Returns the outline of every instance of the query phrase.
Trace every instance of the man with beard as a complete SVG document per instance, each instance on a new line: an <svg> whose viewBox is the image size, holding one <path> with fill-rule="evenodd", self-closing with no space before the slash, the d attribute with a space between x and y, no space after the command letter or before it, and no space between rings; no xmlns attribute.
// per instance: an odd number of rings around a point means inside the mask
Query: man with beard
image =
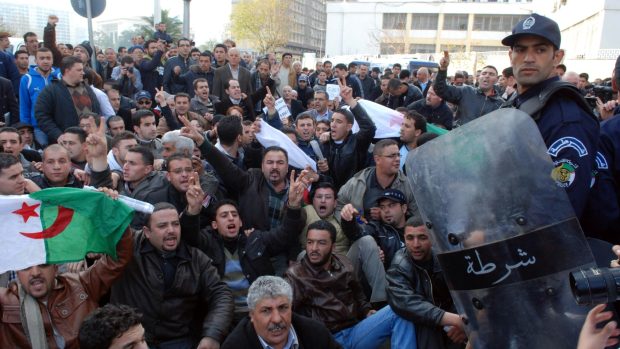
<svg viewBox="0 0 620 349"><path fill-rule="evenodd" d="M407 106L407 109L418 113L425 117L426 121L444 129L451 130L453 122L453 113L444 100L436 94L433 86L429 83L425 99L419 100Z"/></svg>
<svg viewBox="0 0 620 349"><path fill-rule="evenodd" d="M217 269L221 278L232 290L235 303L234 323L237 323L248 314L247 295L250 284L260 276L274 274L271 257L286 251L292 241L297 240L304 223L304 217L301 206L303 197L303 192L307 185L306 173L302 172L298 178L294 180L294 171L290 179L291 187L288 193L287 209L282 220L282 224L275 228L267 230L256 229L252 226L246 224L240 219L238 206L234 201L226 199L218 202L213 209L214 215L210 229L199 231L200 218L199 214L202 209L203 195L192 196L191 192L202 193L195 177L191 177L187 197L187 207L181 219L185 241L190 245L197 247L213 260L213 264Z"/></svg>
<svg viewBox="0 0 620 349"><path fill-rule="evenodd" d="M250 311L249 317L245 317L222 345L222 349L235 349L239 348L250 349L279 348L312 348L335 349L342 347L333 338L325 326L319 322L293 313L292 309L293 293L291 286L281 278L273 276L260 276L250 287L248 293L248 307Z"/></svg>
<svg viewBox="0 0 620 349"><path fill-rule="evenodd" d="M111 304L124 304L138 309L143 315L142 323L144 327L147 344L152 348L205 349L218 349L224 338L232 321L233 300L231 292L225 283L221 281L211 260L199 250L185 244L181 239L181 226L179 220L179 213L173 205L168 203L160 203L155 205L153 213L148 215L143 230L135 235L133 251L134 255L123 275L113 286L110 300Z"/></svg>
<svg viewBox="0 0 620 349"><path fill-rule="evenodd" d="M447 70L450 61L448 51L444 51L444 56L440 61L440 67L433 85L434 90L437 95L446 101L454 104L458 106L456 118L461 126L479 117L499 108L504 101L495 89L495 85L498 79L498 73L496 68L492 66L485 66L482 70L479 77L477 88L469 85L457 86L446 84Z"/></svg>
<svg viewBox="0 0 620 349"><path fill-rule="evenodd" d="M279 66L275 63L272 67L267 59L262 59L257 63L256 71L252 73L250 81L252 86L252 90L253 92L257 91L266 86L269 86L273 91L274 84L279 70ZM255 104L254 110L256 115L262 114L262 101L258 100Z"/></svg>
<svg viewBox="0 0 620 349"><path fill-rule="evenodd" d="M48 143L47 135L37 126L34 110L34 105L40 92L54 79L61 80L61 75L59 70L52 67L53 58L52 53L49 49L45 48L37 49L36 58L37 65L30 68L29 72L21 78L19 94L20 112L20 122L33 126L36 141L44 148Z"/></svg>
<svg viewBox="0 0 620 349"><path fill-rule="evenodd" d="M302 260L289 268L285 276L294 290L293 309L296 313L323 322L333 334L336 341L346 348L377 348L391 336L391 348L415 348L415 330L413 324L396 315L388 305L378 311L373 310L367 301L349 260L345 257L333 253L336 231L333 225L321 219L308 226L306 249L306 254Z"/></svg>

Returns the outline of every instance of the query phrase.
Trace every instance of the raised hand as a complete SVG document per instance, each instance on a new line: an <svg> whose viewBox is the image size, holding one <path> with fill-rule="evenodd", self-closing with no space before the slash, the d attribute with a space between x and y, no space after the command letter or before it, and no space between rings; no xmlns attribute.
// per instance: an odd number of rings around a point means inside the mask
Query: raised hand
<svg viewBox="0 0 620 349"><path fill-rule="evenodd" d="M189 179L189 185L188 189L186 193L187 205L187 213L191 215L196 215L200 213L202 208L202 202L204 201L205 195L200 185L199 177L198 173L194 172L194 173Z"/></svg>
<svg viewBox="0 0 620 349"><path fill-rule="evenodd" d="M280 66L282 66L278 63L276 63L272 65L270 69L270 76L274 77L278 74L280 70Z"/></svg>
<svg viewBox="0 0 620 349"><path fill-rule="evenodd" d="M445 50L444 52L444 56L440 59L439 65L440 65L439 69L442 70L447 70L448 67L450 62L449 51Z"/></svg>
<svg viewBox="0 0 620 349"><path fill-rule="evenodd" d="M353 92L352 88L348 87L346 84L346 77L342 77L338 79L338 84L340 88L340 97L341 95L343 101L352 108L353 108L357 105L357 101L352 96ZM335 100L334 103L336 103Z"/></svg>
<svg viewBox="0 0 620 349"><path fill-rule="evenodd" d="M344 206L341 211L341 219L345 220L346 221L352 221L355 217L359 216L359 212L353 205L349 203Z"/></svg>
<svg viewBox="0 0 620 349"><path fill-rule="evenodd" d="M263 102L268 109L268 113L272 114L275 110L275 99L272 94L269 87L267 86L265 86L267 93L264 99L263 98Z"/></svg>
<svg viewBox="0 0 620 349"><path fill-rule="evenodd" d="M87 148L86 150L88 159L89 158L107 157L108 148L107 147L107 140L105 132L105 123L106 125L105 117L101 117L100 123L97 128L96 132L92 133L88 136L86 140Z"/></svg>
<svg viewBox="0 0 620 349"><path fill-rule="evenodd" d="M304 191L307 187L308 179L307 180L308 172L303 170L300 175L295 180L295 170L292 170L290 177L290 185L288 193L288 201L289 207L297 208L301 207Z"/></svg>
<svg viewBox="0 0 620 349"><path fill-rule="evenodd" d="M162 85L162 87L159 90L156 86L155 89L156 93L155 95L155 99L157 102L161 107L165 107L167 104L165 94L165 92Z"/></svg>
<svg viewBox="0 0 620 349"><path fill-rule="evenodd" d="M196 127L190 123L190 122L186 117L181 115L178 119L185 125L181 129L180 135L191 139L195 141L198 146L201 146L205 139L204 137Z"/></svg>

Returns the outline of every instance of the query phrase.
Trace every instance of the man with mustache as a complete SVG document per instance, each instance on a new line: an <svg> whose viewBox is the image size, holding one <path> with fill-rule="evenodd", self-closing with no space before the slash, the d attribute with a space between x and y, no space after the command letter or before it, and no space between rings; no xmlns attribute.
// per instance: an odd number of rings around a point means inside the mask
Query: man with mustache
<svg viewBox="0 0 620 349"><path fill-rule="evenodd" d="M110 301L114 304L124 304L138 309L143 315L143 324L148 345L152 348L205 349L218 349L226 334L231 323L234 304L231 291L219 277L216 269L209 258L197 249L186 245L181 239L181 226L178 212L172 204L163 202L155 205L152 214L148 215L142 231L134 235L134 256L124 273L113 287Z"/></svg>
<svg viewBox="0 0 620 349"><path fill-rule="evenodd" d="M18 281L11 282L7 288L0 287L0 348L59 348L74 349L79 348L78 333L81 323L92 311L99 307L99 299L106 294L114 281L119 278L132 256L132 244L131 231L127 229L117 245L117 258L104 256L90 268L79 273L68 273L58 274L58 266L49 264L33 266L16 272ZM0 168L3 165L0 158ZM0 183L5 181L0 177ZM8 170L4 168L0 173Z"/></svg>
<svg viewBox="0 0 620 349"><path fill-rule="evenodd" d="M435 93L444 100L458 106L456 118L461 126L479 117L499 108L504 101L494 87L498 79L498 73L496 68L492 66L485 66L482 70L478 81L479 85L477 88L472 86L466 85L460 86L448 85L446 81L448 68L450 60L448 51L444 51L444 57L441 58L439 70L433 85Z"/></svg>
<svg viewBox="0 0 620 349"><path fill-rule="evenodd" d="M597 144L599 136L599 127L597 119L579 94L558 93L548 99L539 111L532 115L547 146L555 167L552 176L558 185L566 190L576 215L583 224L584 213L591 186L595 184L592 173L597 171ZM565 52L560 49L561 35L558 24L549 18L534 14L516 24L511 34L502 40L502 44L510 47L509 55L514 76L517 83L517 95L507 103L521 110L533 100L537 102L540 94L561 80L556 73L555 68L562 60ZM605 199L599 204L604 205L601 211L607 210L609 201ZM604 223L599 221L594 224L599 226ZM604 157L599 163L607 163ZM588 231L586 225L584 230Z"/></svg>
<svg viewBox="0 0 620 349"><path fill-rule="evenodd" d="M321 348L330 349L341 348L322 323L296 314L292 312L293 291L290 285L281 278L273 276L260 276L250 287L248 293L248 306L250 310L250 316L243 319L222 345L222 349L232 349L241 348L252 349L275 348Z"/></svg>

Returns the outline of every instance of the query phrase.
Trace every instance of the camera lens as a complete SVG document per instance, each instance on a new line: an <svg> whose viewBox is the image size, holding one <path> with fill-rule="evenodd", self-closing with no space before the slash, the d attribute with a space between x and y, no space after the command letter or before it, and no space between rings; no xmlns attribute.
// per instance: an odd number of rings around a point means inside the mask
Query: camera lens
<svg viewBox="0 0 620 349"><path fill-rule="evenodd" d="M620 283L620 268L590 268L592 269L582 270L571 272L569 277L572 292L577 303L581 305L589 305L613 302L617 300L618 290Z"/></svg>

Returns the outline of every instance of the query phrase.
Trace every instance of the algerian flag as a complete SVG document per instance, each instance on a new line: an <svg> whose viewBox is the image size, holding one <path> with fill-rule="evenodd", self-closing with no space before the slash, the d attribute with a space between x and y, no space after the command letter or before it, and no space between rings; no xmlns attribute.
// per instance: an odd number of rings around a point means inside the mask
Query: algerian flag
<svg viewBox="0 0 620 349"><path fill-rule="evenodd" d="M302 150L284 133L268 124L265 120L261 120L261 128L260 132L255 134L256 138L262 146L266 148L270 146L277 146L281 147L287 151L289 165L299 169L303 169L308 165L315 171L317 170L315 161L311 158Z"/></svg>
<svg viewBox="0 0 620 349"><path fill-rule="evenodd" d="M399 112L374 102L362 99L361 98L358 102L365 110L376 126L375 138L379 139L386 138L396 138L400 137L400 129L404 119L403 115ZM438 127L429 123L427 125L427 132L435 133L441 136L449 131Z"/></svg>
<svg viewBox="0 0 620 349"><path fill-rule="evenodd" d="M116 258L116 245L133 217L133 210L120 201L111 199L102 193L73 188L50 188L27 195L0 196L0 219L2 223L0 231L0 273L12 270L19 270L36 265L68 262L81 260L89 252L104 253Z"/></svg>

